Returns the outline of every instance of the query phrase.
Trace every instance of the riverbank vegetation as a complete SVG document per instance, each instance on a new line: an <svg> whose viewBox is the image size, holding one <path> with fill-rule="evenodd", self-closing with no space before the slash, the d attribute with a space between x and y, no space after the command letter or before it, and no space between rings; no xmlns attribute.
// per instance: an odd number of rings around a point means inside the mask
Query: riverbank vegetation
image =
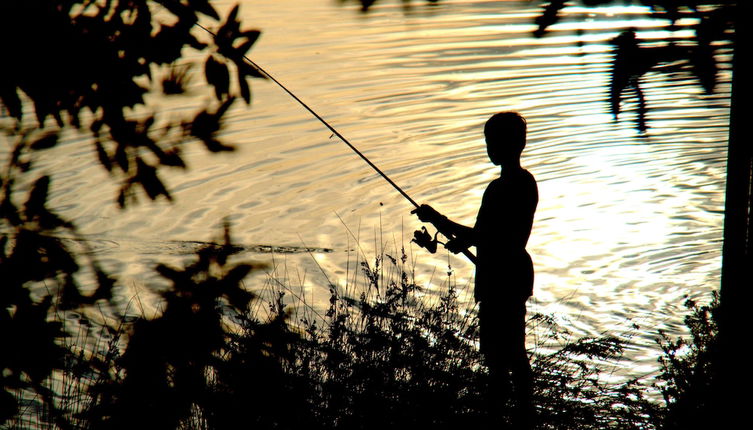
<svg viewBox="0 0 753 430"><path fill-rule="evenodd" d="M409 263L403 251L379 255L355 268L348 278L360 280L344 287L331 285L329 307L319 312L270 275L256 293L245 288L245 275L262 276L263 266L238 260L228 230L218 244L205 246L184 269L158 265L155 270L172 285L161 294L163 304L159 316L118 319L102 325L81 317L73 323L69 313L57 312L50 323L62 328L66 320L73 330L57 339L59 368L29 387L5 387L20 408L5 417L8 428L59 428L63 429L132 428L147 423L155 428L232 429L243 423L261 428L375 429L416 427L455 428L460 425L484 426L487 419L487 372L477 348L477 322L474 310L461 306L450 275L439 296L430 295L413 281ZM614 383L605 378L619 359L623 345L616 337L571 338L546 315L531 315L527 327L538 339L531 349L539 429L632 429L679 428L704 416L715 341L714 303L706 307L688 303L692 341L663 338L660 381L665 403L646 396L654 381L642 380ZM28 339L30 346L40 339ZM32 348L24 353L34 357ZM33 380L29 371L23 377Z"/></svg>
<svg viewBox="0 0 753 430"><path fill-rule="evenodd" d="M330 286L329 308L320 313L300 300L293 300L276 279L268 278L264 307L260 296L245 289L243 279L259 267L235 260L228 232L222 245L209 245L198 252L193 262L181 269L160 265L155 269L173 285L161 295L163 304L160 316L118 321L102 328L79 320L78 342L61 343L61 371L39 382L48 395L34 398L30 390L13 390L22 408L8 422L10 428L129 428L148 422L156 428L235 428L241 422L263 428L406 428L410 427L453 428L460 425L484 425L487 415L486 391L488 376L477 348L477 322L474 310L460 306L453 281L449 277L443 293L431 300L414 281L403 253L377 255L371 263L363 262L358 268L361 282L344 287ZM539 343L531 351L539 429L657 428L664 410L645 396L643 382L610 383L603 378L619 358L623 345L614 337L571 339L545 315L531 315L528 329L538 331ZM83 342L102 329L113 335L106 346Z"/></svg>

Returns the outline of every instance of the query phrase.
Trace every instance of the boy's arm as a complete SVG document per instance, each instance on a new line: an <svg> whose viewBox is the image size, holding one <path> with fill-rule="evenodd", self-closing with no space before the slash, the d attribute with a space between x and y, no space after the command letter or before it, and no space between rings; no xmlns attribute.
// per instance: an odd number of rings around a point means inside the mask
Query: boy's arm
<svg viewBox="0 0 753 430"><path fill-rule="evenodd" d="M468 247L476 244L476 237L474 228L454 222L438 212L429 205L422 205L410 212L417 215L421 221L431 223L444 235L451 239L447 247L451 251L456 253L468 248Z"/></svg>

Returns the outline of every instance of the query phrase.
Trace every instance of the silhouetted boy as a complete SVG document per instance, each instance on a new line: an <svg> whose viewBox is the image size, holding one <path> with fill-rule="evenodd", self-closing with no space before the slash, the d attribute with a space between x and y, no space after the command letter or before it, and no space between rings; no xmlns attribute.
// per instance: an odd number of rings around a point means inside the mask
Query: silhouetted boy
<svg viewBox="0 0 753 430"><path fill-rule="evenodd" d="M475 298L479 305L480 347L491 375L492 411L501 410L501 401L512 396L516 403L515 428L528 428L532 426L533 408L531 397L532 374L525 346L525 324L526 302L533 292L533 267L531 259L525 248L529 237L538 200L537 184L533 176L520 166L520 157L526 142L526 121L516 112L503 112L494 115L486 122L484 130L488 155L493 164L501 166L501 175L486 187L474 228L457 224L425 204L413 211L423 222L432 222L443 234L455 236L445 245L448 250L456 253L475 245L477 250Z"/></svg>

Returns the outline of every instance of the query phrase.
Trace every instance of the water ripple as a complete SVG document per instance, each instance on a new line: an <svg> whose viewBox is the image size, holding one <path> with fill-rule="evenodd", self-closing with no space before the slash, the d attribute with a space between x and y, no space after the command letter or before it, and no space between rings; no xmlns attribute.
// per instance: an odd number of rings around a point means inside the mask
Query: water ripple
<svg viewBox="0 0 753 430"><path fill-rule="evenodd" d="M364 17L324 1L246 0L241 9L244 21L260 26L264 33L252 52L255 59L316 109L419 202L428 202L458 221L472 224L485 185L497 172L487 161L481 133L484 120L496 110L520 110L529 120L529 142L523 161L539 180L541 199L529 248L536 264L536 292L530 310L560 315L574 334L614 333L630 341L628 374L656 368L655 327L682 334L683 297L706 297L718 286L728 117L729 69L722 68L718 93L705 96L690 76L651 73L644 82L649 108L649 135L641 138L633 128L636 103L628 98L618 122L610 114L606 87L611 58L608 41L625 22L647 33L663 31L662 24L641 18L642 9L627 9L610 21L596 10L580 35L575 24L586 11L578 9L546 38L530 38L535 10L526 2L456 1L431 11L405 15L400 7L385 6ZM190 169L164 175L176 198L175 203L158 202L121 211L111 204L117 189L94 162L88 145L60 145L43 161L40 169L54 173L51 207L76 220L82 231L102 240L108 266L120 270L137 285L148 285L156 279L141 276L143 269L186 250L184 245L212 239L223 217L231 218L236 241L247 244L269 244L280 249L317 249L333 251L276 257L306 273L306 294L326 299L328 281L320 279L319 265L338 283L355 264L351 231L368 251L377 242L403 241L419 225L409 213L411 206L342 144L270 82L253 81L253 106L234 105L223 137L239 149L234 153L209 156L198 146L185 148ZM462 258L413 250L417 279L436 292L443 285L437 274L450 264L459 284L467 285L474 271ZM201 101L162 100L166 110L176 112L202 106ZM128 238L128 248L109 248L117 238ZM632 337L633 322L650 329ZM199 97L205 89L199 79L191 88ZM155 243L169 244L153 253L146 248ZM224 9L235 2L217 2Z"/></svg>

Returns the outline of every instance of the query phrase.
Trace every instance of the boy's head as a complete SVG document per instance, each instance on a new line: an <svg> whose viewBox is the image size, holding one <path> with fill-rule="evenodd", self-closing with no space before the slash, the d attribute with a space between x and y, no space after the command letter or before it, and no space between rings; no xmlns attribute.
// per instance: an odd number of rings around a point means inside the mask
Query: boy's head
<svg viewBox="0 0 753 430"><path fill-rule="evenodd" d="M526 143L526 122L524 118L516 112L501 112L492 116L486 123L484 129L488 153L491 160L494 164L502 164L503 162L518 161Z"/></svg>

